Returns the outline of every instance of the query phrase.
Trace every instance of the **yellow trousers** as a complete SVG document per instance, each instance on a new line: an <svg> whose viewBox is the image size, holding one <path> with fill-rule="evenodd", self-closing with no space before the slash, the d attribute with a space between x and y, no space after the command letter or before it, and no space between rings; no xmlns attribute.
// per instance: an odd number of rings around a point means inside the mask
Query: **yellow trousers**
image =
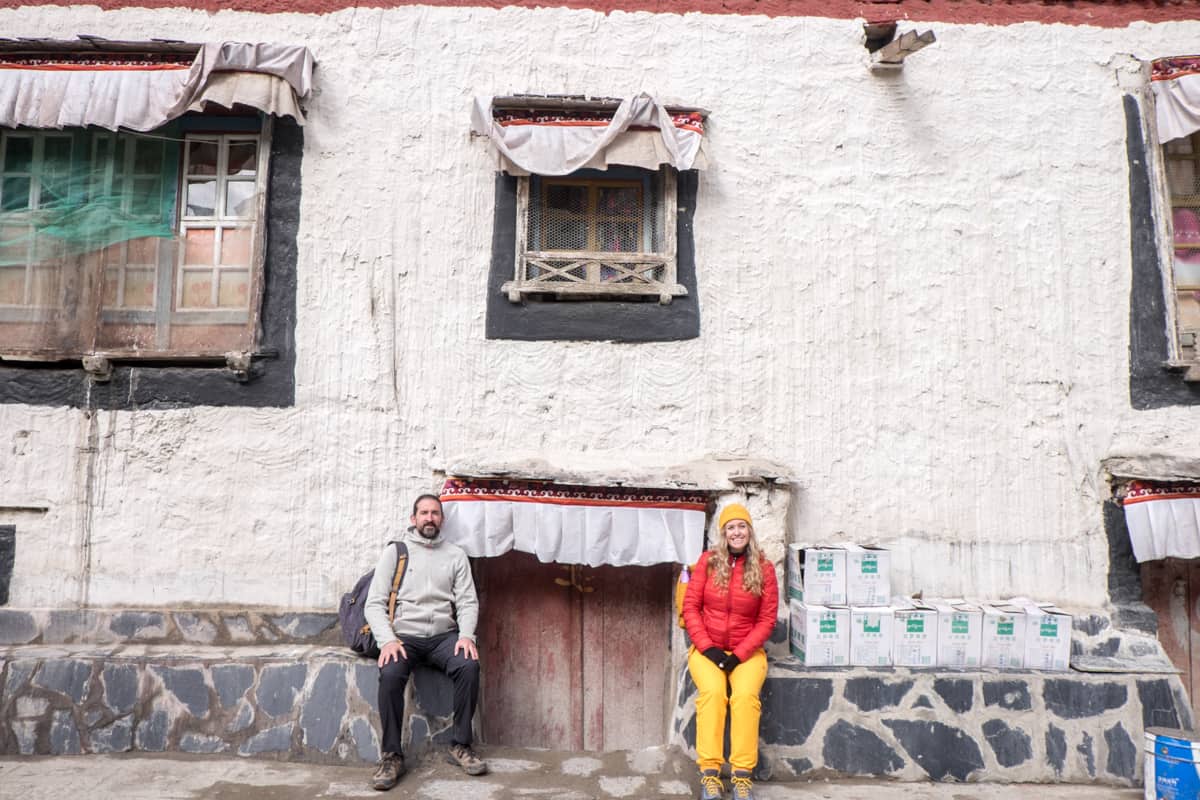
<svg viewBox="0 0 1200 800"><path fill-rule="evenodd" d="M757 746L761 709L760 692L766 677L768 664L762 648L728 674L692 646L689 651L688 668L698 691L696 702L696 738L697 762L700 770L720 769L724 761L724 729L727 710L730 716L730 764L732 769L752 771L757 763Z"/></svg>

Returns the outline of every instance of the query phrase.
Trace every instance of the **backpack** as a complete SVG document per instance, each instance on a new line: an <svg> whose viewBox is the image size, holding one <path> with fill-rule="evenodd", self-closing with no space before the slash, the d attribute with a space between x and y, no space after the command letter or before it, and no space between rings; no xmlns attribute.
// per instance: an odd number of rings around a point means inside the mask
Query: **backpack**
<svg viewBox="0 0 1200 800"><path fill-rule="evenodd" d="M378 658L380 651L365 617L365 606L369 590L374 574L373 569L359 578L352 590L342 596L339 606L338 617L344 643L354 652L360 655L374 659ZM408 555L407 545L402 542L393 542L397 549L397 563L388 602L388 621L394 620L398 591L406 570Z"/></svg>

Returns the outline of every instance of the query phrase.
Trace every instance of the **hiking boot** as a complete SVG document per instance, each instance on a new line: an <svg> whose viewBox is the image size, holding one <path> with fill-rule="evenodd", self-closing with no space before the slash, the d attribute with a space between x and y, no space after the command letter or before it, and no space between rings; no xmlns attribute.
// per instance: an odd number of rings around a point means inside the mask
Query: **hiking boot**
<svg viewBox="0 0 1200 800"><path fill-rule="evenodd" d="M732 788L731 800L754 800L754 796L752 786L751 772L744 770L733 770L731 778L731 790Z"/></svg>
<svg viewBox="0 0 1200 800"><path fill-rule="evenodd" d="M485 774L488 769L487 763L476 755L469 745L452 744L447 751L447 761L460 767L469 775L475 776Z"/></svg>
<svg viewBox="0 0 1200 800"><path fill-rule="evenodd" d="M385 791L394 787L405 773L406 769L402 755L395 753L383 753L371 780L371 785L374 790Z"/></svg>
<svg viewBox="0 0 1200 800"><path fill-rule="evenodd" d="M701 771L701 792L699 796L700 800L723 800L723 786L720 777L719 771L710 769Z"/></svg>

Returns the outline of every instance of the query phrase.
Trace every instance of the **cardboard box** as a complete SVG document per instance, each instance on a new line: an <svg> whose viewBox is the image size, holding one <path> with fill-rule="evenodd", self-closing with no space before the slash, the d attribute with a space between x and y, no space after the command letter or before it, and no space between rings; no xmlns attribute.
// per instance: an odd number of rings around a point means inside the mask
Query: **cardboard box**
<svg viewBox="0 0 1200 800"><path fill-rule="evenodd" d="M1021 608L1011 605L986 605L982 606L983 616L983 636L981 648L982 667L1021 668L1024 664L1026 640L1026 615Z"/></svg>
<svg viewBox="0 0 1200 800"><path fill-rule="evenodd" d="M845 607L832 607L792 600L789 603L790 628L789 641L792 654L807 666L844 666L848 664L850 644L850 610Z"/></svg>
<svg viewBox="0 0 1200 800"><path fill-rule="evenodd" d="M1071 643L1072 615L1047 604L1025 607L1026 631L1024 668L1053 671L1064 671L1069 669Z"/></svg>
<svg viewBox="0 0 1200 800"><path fill-rule="evenodd" d="M893 632L894 610L888 606L852 607L850 609L850 664L856 666L887 666L892 664Z"/></svg>
<svg viewBox="0 0 1200 800"><path fill-rule="evenodd" d="M906 607L894 607L893 663L897 666L909 666L926 667L935 665L937 658L937 631L938 613L936 609L922 603L909 603Z"/></svg>
<svg viewBox="0 0 1200 800"><path fill-rule="evenodd" d="M938 610L938 631L937 664L941 666L964 668L978 668L982 662L983 614L981 607L958 600L929 601Z"/></svg>
<svg viewBox="0 0 1200 800"><path fill-rule="evenodd" d="M788 551L788 598L815 604L841 606L846 604L846 549L839 547L805 547L801 545L790 545Z"/></svg>
<svg viewBox="0 0 1200 800"><path fill-rule="evenodd" d="M890 576L890 552L882 547L849 545L845 548L847 552L846 585L846 603L851 606L887 606L891 597Z"/></svg>

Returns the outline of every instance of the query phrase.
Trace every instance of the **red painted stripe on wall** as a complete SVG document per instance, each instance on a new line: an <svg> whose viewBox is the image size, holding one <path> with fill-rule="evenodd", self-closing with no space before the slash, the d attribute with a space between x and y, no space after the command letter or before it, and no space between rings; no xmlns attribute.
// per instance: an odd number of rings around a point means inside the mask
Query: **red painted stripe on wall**
<svg viewBox="0 0 1200 800"><path fill-rule="evenodd" d="M209 0L90 0L85 4L106 9L133 8L184 8L210 11L233 10L266 13L330 13L349 8L388 8L414 6L500 8L504 7L589 9L604 12L616 11L670 13L698 12L712 14L814 17L844 19L864 18L869 20L906 19L922 22L947 22L1004 25L1030 21L1104 27L1124 27L1135 21L1162 22L1200 19L1200 3L1196 0L1076 0L1069 2L1049 2L1042 0L492 0L366 0ZM58 0L0 0L0 9L27 6L76 5Z"/></svg>

